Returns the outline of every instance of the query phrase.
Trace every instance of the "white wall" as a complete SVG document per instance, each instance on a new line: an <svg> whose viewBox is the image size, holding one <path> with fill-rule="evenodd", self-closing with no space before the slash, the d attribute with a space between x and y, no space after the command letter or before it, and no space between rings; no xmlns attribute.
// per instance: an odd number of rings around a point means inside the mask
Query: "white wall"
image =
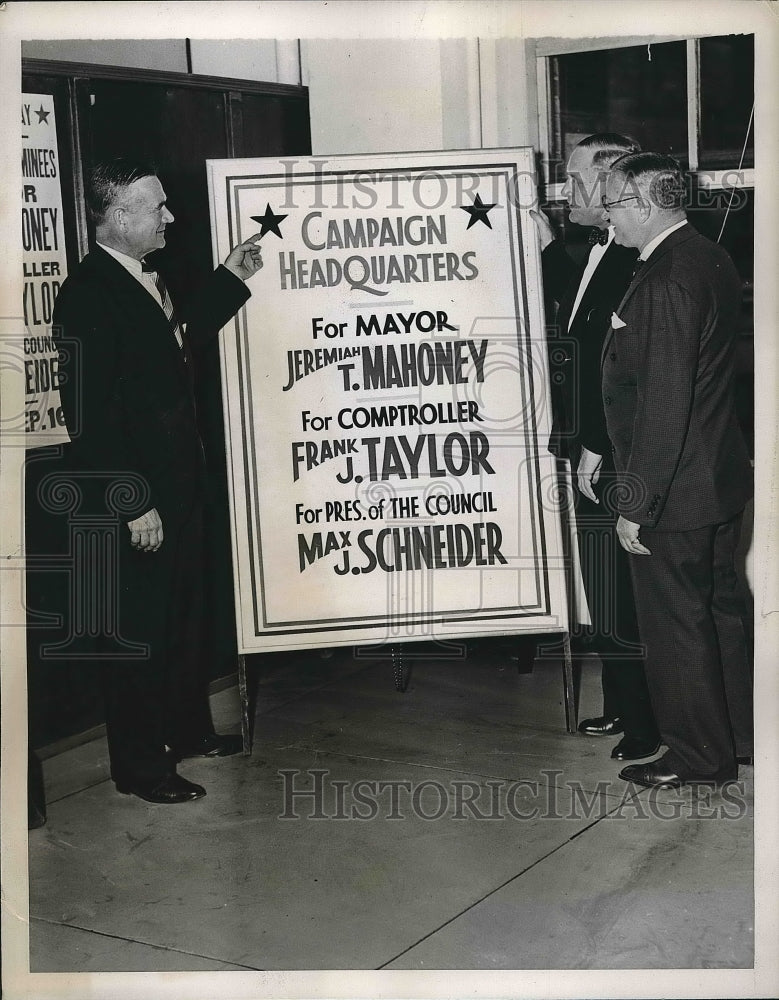
<svg viewBox="0 0 779 1000"><path fill-rule="evenodd" d="M300 70L299 47L297 40L255 39L250 40L242 39L219 40L191 39L192 73L258 81L300 85Z"/></svg>
<svg viewBox="0 0 779 1000"><path fill-rule="evenodd" d="M329 39L303 41L302 46L303 83L308 85L311 114L312 151L316 154L427 150L440 149L443 141L441 57L439 41L390 39L366 40Z"/></svg>

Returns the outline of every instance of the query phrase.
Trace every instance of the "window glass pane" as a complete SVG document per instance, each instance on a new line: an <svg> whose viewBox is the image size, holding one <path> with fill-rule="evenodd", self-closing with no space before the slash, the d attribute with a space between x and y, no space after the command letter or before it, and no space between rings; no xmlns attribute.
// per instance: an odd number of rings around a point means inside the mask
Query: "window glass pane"
<svg viewBox="0 0 779 1000"><path fill-rule="evenodd" d="M687 118L686 47L684 42L671 42L567 54L551 57L551 181L560 183L564 178L563 168L573 146L584 136L600 131L618 131L633 136L644 148L675 155L685 167L687 163Z"/></svg>
<svg viewBox="0 0 779 1000"><path fill-rule="evenodd" d="M699 161L702 168L732 168L738 165L747 132L754 95L754 35L732 35L700 39L700 91L701 115L699 148ZM754 167L754 140L752 127L744 159L744 167Z"/></svg>

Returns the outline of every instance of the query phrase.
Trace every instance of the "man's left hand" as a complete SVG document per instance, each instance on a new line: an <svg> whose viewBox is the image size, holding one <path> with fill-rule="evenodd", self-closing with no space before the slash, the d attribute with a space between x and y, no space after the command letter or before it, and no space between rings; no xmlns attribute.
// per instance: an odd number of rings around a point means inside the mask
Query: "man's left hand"
<svg viewBox="0 0 779 1000"><path fill-rule="evenodd" d="M261 233L256 233L245 241L233 248L223 265L239 278L244 281L253 276L263 265L260 247L255 244L261 237Z"/></svg>
<svg viewBox="0 0 779 1000"><path fill-rule="evenodd" d="M620 515L618 518L616 528L619 540L622 546L629 554L636 555L651 555L651 551L640 542L638 537L640 529L640 525L630 521Z"/></svg>

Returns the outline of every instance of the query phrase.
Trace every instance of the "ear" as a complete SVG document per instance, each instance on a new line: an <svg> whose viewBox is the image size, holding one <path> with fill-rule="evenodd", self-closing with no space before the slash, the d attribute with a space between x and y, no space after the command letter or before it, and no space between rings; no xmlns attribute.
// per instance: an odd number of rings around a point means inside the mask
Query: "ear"
<svg viewBox="0 0 779 1000"><path fill-rule="evenodd" d="M649 219L652 213L652 206L650 202L642 197L638 204L639 217L642 223L646 223Z"/></svg>

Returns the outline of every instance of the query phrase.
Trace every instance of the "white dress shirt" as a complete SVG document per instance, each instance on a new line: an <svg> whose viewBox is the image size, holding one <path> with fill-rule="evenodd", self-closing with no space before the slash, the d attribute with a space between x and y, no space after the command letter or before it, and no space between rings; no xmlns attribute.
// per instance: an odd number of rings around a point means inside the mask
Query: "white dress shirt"
<svg viewBox="0 0 779 1000"><path fill-rule="evenodd" d="M104 244L97 242L99 246L122 265L147 291L154 298L158 305L162 308L162 301L157 287L152 274L148 272L144 272L140 261Z"/></svg>
<svg viewBox="0 0 779 1000"><path fill-rule="evenodd" d="M581 301L592 277L600 261L614 239L615 231L611 225L608 229L608 240L606 244L595 243L591 248L586 266L580 282L576 297L569 317L568 328L569 331Z"/></svg>

